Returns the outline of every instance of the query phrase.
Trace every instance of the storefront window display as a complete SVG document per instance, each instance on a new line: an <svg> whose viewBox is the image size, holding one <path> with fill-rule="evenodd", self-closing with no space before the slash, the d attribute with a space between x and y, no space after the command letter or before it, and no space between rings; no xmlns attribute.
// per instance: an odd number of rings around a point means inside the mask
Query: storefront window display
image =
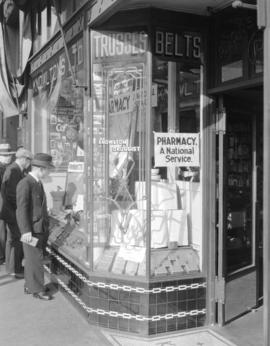
<svg viewBox="0 0 270 346"><path fill-rule="evenodd" d="M146 272L145 257L146 248L145 243L145 237L141 230L145 221L138 207L136 196L136 182L145 181L146 143L146 124L147 76L146 56L147 48L147 36L144 32L128 33L104 33L92 32L92 57L93 65L92 69L93 83L92 87L93 95L93 168L92 172L93 186L93 245L94 267L96 271L104 271L119 274L145 276Z"/></svg>
<svg viewBox="0 0 270 346"><path fill-rule="evenodd" d="M153 65L153 86L155 90L154 110L152 119L154 134L154 139L151 176L151 203L152 207L151 226L151 276L180 274L193 274L201 271L202 243L202 215L200 155L200 65L196 63L182 63L154 58ZM144 193L144 186L140 186L138 190L140 195Z"/></svg>
<svg viewBox="0 0 270 346"><path fill-rule="evenodd" d="M88 265L87 254L87 229L85 223L85 206L84 159L84 109L84 96L82 88L74 86L84 85L84 66L82 44L82 38L79 38L69 46L70 59L75 77L75 81L71 73L65 53L62 51L47 62L33 74L32 80L33 88L33 95L31 104L33 136L33 146L36 152L47 152L52 155L55 169L51 174L49 180L44 183L48 198L48 205L53 220L56 224L50 236L50 241L62 251L67 253L81 264Z"/></svg>
<svg viewBox="0 0 270 346"><path fill-rule="evenodd" d="M148 84L147 36L142 32L127 33L93 32L91 37L92 47L93 137L92 151L93 157L92 173L93 185L93 261L95 271L128 276L142 277L147 276L147 266L150 262L150 275L155 277L176 274L193 275L202 271L202 223L200 151L201 112L200 103L201 72L200 63L188 64L159 59L152 55L152 96L147 96ZM147 128L147 117L151 118L151 127ZM150 107L147 106L147 98L152 101ZM152 167L151 173L147 176L147 170ZM147 192L151 185L151 197ZM146 261L150 250L150 261ZM148 210L151 198L151 211Z"/></svg>

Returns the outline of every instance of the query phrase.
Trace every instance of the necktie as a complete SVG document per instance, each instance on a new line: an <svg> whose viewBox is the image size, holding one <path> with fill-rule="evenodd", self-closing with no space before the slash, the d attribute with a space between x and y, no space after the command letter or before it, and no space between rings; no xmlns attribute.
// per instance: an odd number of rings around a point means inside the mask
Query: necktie
<svg viewBox="0 0 270 346"><path fill-rule="evenodd" d="M38 183L41 193L42 200L44 200L44 191L43 186L41 181L38 181Z"/></svg>

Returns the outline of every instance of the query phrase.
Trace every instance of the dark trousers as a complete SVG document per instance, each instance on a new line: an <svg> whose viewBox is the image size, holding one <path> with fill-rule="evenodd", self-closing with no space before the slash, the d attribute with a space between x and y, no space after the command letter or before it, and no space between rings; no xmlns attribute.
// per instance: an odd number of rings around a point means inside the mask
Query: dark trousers
<svg viewBox="0 0 270 346"><path fill-rule="evenodd" d="M25 259L24 264L24 269L25 285L31 293L38 293L44 291L44 275L43 260L44 256L43 253L43 249L36 247L23 243L24 259Z"/></svg>
<svg viewBox="0 0 270 346"><path fill-rule="evenodd" d="M5 221L0 219L0 264L5 262L5 251L6 245L7 231Z"/></svg>
<svg viewBox="0 0 270 346"><path fill-rule="evenodd" d="M23 255L23 250L22 243L20 240L21 234L19 230L18 226L16 222L12 223L7 223L7 231L6 252L6 268L7 272L12 273L18 274L23 272L22 261L24 256Z"/></svg>

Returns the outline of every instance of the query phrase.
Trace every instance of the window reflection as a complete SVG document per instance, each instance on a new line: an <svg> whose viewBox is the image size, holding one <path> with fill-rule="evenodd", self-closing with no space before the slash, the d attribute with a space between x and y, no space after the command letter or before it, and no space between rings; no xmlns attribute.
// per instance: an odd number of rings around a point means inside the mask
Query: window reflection
<svg viewBox="0 0 270 346"><path fill-rule="evenodd" d="M158 153L156 147L158 143L154 138L151 178L151 201L152 205L151 228L151 276L170 275L178 273L187 275L201 271L202 251L202 215L200 173L200 163L190 166L182 163L178 165L174 162L183 159L180 153L189 153L186 149L181 150L179 143L189 138L199 138L200 130L200 66L195 64L187 64L168 61L155 58L153 64L153 83L157 85L157 102L153 114L153 130L159 134L159 138L165 143ZM157 155L161 154L168 154L163 164L157 159ZM178 145L173 144L178 140Z"/></svg>
<svg viewBox="0 0 270 346"><path fill-rule="evenodd" d="M145 170L146 126L146 105L147 95L146 72L146 48L147 37L144 32L126 33L105 33L92 32L93 58L93 164L92 171L94 184L93 189L93 251L94 267L95 271L134 276L146 276L146 211L141 209L136 194L136 187L139 181L145 181ZM107 43L105 50L103 42Z"/></svg>
<svg viewBox="0 0 270 346"><path fill-rule="evenodd" d="M52 155L55 168L48 180L44 182L52 222L49 242L60 251L72 257L77 263L89 267L88 256L88 246L89 238L87 233L85 199L86 201L84 138L84 89L75 87L73 79L65 53L61 52L45 63L32 75L33 94L31 107L34 136L34 147L36 152L47 152ZM70 55L70 61L75 73L75 79L79 85L84 85L85 74L82 50L82 38L77 36L77 40L68 47Z"/></svg>

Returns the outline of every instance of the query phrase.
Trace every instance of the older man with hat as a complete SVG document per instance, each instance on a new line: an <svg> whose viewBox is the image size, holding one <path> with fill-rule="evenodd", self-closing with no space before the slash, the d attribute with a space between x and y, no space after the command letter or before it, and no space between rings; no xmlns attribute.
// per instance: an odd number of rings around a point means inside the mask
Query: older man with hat
<svg viewBox="0 0 270 346"><path fill-rule="evenodd" d="M20 181L17 187L17 206L16 215L22 237L23 247L25 260L24 264L25 282L25 293L34 295L33 297L45 300L51 300L52 296L46 291L44 280L44 274L43 263L45 247L47 242L49 233L48 229L49 223L47 208L46 196L43 187L42 181L49 173L50 169L54 168L51 155L43 153L36 153L32 161L31 171L27 176ZM33 245L32 239L38 239L37 245Z"/></svg>
<svg viewBox="0 0 270 346"><path fill-rule="evenodd" d="M30 151L24 148L19 148L15 154L16 158L14 162L7 166L3 178L1 188L1 194L2 204L0 217L6 222L7 228L6 257L6 266L7 272L15 278L20 279L24 277L22 264L23 252L22 244L20 240L20 233L16 219L16 187L20 180L24 178L24 171L31 165L32 155Z"/></svg>
<svg viewBox="0 0 270 346"><path fill-rule="evenodd" d="M11 147L9 143L5 142L1 143L0 144L0 188L2 182L3 176L6 168L11 162L13 156L14 156L15 152L11 150ZM5 262L5 254L6 240L7 234L6 225L4 220L0 219L0 264L6 263Z"/></svg>

